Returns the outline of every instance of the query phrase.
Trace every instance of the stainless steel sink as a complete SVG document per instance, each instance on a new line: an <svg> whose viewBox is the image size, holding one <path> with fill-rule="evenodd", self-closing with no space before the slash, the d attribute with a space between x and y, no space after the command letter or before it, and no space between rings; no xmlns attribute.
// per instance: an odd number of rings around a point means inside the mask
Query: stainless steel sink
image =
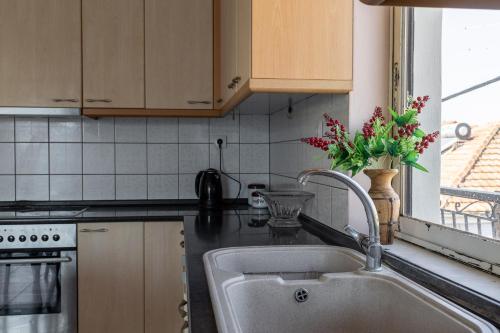
<svg viewBox="0 0 500 333"><path fill-rule="evenodd" d="M498 332L492 325L392 271L384 267L381 272L368 272L362 269L365 256L349 249L326 246L273 246L220 249L206 253L204 257L205 267L218 328L220 333L247 333L262 332L285 333L388 332L434 332L438 333L485 332Z"/></svg>

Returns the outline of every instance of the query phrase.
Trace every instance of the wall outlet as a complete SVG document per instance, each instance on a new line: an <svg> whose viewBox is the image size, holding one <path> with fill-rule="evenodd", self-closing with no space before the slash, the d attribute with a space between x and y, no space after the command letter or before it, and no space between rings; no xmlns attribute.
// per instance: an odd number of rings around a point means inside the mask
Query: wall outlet
<svg viewBox="0 0 500 333"><path fill-rule="evenodd" d="M214 144L218 149L219 145L219 140L222 140L222 149L227 149L227 136L219 136L214 140Z"/></svg>

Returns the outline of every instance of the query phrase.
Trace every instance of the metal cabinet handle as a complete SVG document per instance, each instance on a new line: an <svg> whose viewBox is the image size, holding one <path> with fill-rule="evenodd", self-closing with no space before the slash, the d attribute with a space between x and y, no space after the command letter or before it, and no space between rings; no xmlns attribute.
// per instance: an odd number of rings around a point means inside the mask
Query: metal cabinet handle
<svg viewBox="0 0 500 333"><path fill-rule="evenodd" d="M186 321L184 321L183 326L181 328L180 332L183 333L185 329L186 330L189 326L189 323Z"/></svg>
<svg viewBox="0 0 500 333"><path fill-rule="evenodd" d="M205 100L188 100L187 103L191 105L202 104L207 104L205 105L211 104L211 101Z"/></svg>
<svg viewBox="0 0 500 333"><path fill-rule="evenodd" d="M180 234L183 235L185 234L183 229L182 231L181 229Z"/></svg>
<svg viewBox="0 0 500 333"><path fill-rule="evenodd" d="M226 86L230 89L234 89L236 85L233 81L232 83L228 84L228 86Z"/></svg>
<svg viewBox="0 0 500 333"><path fill-rule="evenodd" d="M110 99L86 99L86 102L93 103L97 102L104 103L110 103L113 101Z"/></svg>
<svg viewBox="0 0 500 333"><path fill-rule="evenodd" d="M58 98L54 98L53 100L52 98L52 101L57 103L66 102L76 103L79 102L79 99L73 99L69 98L71 99Z"/></svg>
<svg viewBox="0 0 500 333"><path fill-rule="evenodd" d="M185 243L186 242L182 241L181 240L180 245L183 249L185 247Z"/></svg>
<svg viewBox="0 0 500 333"><path fill-rule="evenodd" d="M222 97L221 99L220 97L217 101L217 103L222 103L223 101Z"/></svg>
<svg viewBox="0 0 500 333"><path fill-rule="evenodd" d="M80 232L89 233L95 233L93 232L102 233L107 232L110 230L106 228L93 229L83 228L85 229L81 229Z"/></svg>
<svg viewBox="0 0 500 333"><path fill-rule="evenodd" d="M232 82L236 84L240 82L241 81L241 77L239 76L237 76L233 78L232 81Z"/></svg>
<svg viewBox="0 0 500 333"><path fill-rule="evenodd" d="M182 300L178 307L178 311L182 318L188 317L187 316L187 312L183 310L183 307L188 304L187 303L185 300Z"/></svg>

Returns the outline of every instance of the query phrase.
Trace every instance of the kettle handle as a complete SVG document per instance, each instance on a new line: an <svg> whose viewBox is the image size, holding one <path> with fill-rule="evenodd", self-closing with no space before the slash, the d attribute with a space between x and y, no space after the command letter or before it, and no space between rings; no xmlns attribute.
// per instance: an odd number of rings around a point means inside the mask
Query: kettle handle
<svg viewBox="0 0 500 333"><path fill-rule="evenodd" d="M205 172L201 171L197 174L195 181L195 189L196 195L199 199L199 187L201 179L201 178L204 173Z"/></svg>

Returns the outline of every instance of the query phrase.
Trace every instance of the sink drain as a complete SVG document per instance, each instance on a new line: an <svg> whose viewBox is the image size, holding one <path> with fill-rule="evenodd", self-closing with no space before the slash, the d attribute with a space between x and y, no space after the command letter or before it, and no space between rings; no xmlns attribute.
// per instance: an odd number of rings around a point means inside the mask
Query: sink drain
<svg viewBox="0 0 500 333"><path fill-rule="evenodd" d="M307 290L303 288L298 288L294 293L295 300L299 303L300 303L304 302L308 300L309 294L308 290Z"/></svg>

